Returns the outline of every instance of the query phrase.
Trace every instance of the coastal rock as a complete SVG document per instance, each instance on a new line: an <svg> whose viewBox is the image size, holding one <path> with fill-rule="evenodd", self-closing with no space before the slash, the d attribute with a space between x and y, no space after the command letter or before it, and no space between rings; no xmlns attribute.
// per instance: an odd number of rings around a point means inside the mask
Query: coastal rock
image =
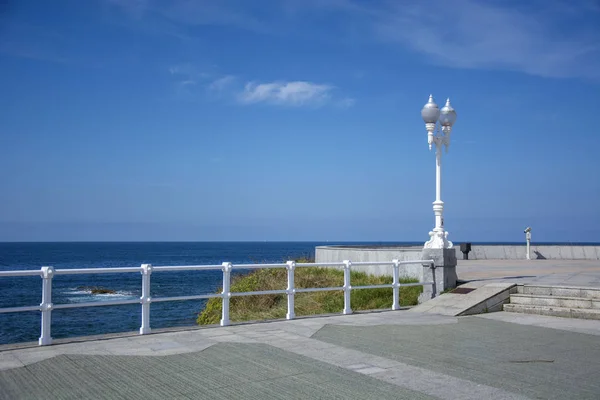
<svg viewBox="0 0 600 400"><path fill-rule="evenodd" d="M88 291L92 294L115 294L116 292L115 290L107 289L102 287L92 286L81 286L76 289L84 291Z"/></svg>

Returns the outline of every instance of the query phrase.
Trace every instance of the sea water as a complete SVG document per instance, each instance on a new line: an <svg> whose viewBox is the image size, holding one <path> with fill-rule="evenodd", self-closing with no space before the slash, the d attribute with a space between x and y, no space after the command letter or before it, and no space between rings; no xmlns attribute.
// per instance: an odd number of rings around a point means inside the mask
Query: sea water
<svg viewBox="0 0 600 400"><path fill-rule="evenodd" d="M43 265L63 269L77 268L138 267L145 262L154 265L209 265L231 262L235 264L254 263L277 263L301 257L313 257L315 246L333 243L299 242L184 242L142 243L138 242L120 243L64 243L0 243L0 270L40 269ZM52 314L52 338L60 338L139 330L141 322L141 306L137 304L127 305L77 308L54 310ZM67 304L113 300L139 299L141 295L141 274L137 272L114 274L58 275L53 278L52 300L54 304ZM162 297L210 294L217 292L222 287L222 271L203 271L156 272L151 275L151 297ZM152 303L151 308L151 328L158 328L194 325L198 314L205 306L207 300L193 300ZM40 305L42 278L35 277L0 277L0 308ZM0 313L0 344L37 340L40 335L40 312ZM115 292L108 294L92 294L89 287L99 287ZM233 273L247 273L247 270Z"/></svg>

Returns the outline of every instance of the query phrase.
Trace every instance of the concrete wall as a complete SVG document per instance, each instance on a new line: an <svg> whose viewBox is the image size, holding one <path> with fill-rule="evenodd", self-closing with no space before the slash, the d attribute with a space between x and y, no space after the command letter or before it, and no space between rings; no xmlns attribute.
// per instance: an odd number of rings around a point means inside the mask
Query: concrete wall
<svg viewBox="0 0 600 400"><path fill-rule="evenodd" d="M531 245L531 259L552 259L575 260L579 259L596 260L600 260L600 246L586 245ZM477 245L473 244L468 256L469 260L488 259L526 259L526 245ZM455 244L457 257L458 261L463 259L463 254L460 250L460 244Z"/></svg>
<svg viewBox="0 0 600 400"><path fill-rule="evenodd" d="M422 247L379 247L375 248L371 247L351 246L318 246L315 250L315 260L317 263L334 262L340 262L344 260L349 260L353 262L384 261L391 261L396 258L400 261L421 260ZM353 267L352 270L359 270L369 274L379 276L392 276L392 266L365 265ZM400 276L421 279L423 272L422 264L400 265Z"/></svg>
<svg viewBox="0 0 600 400"><path fill-rule="evenodd" d="M336 246L318 246L315 250L315 259L316 263L335 262L340 262L344 260L349 260L355 262L382 261L389 261L396 259L401 261L418 260L422 259L422 246L408 247ZM586 245L531 245L531 259L555 259L572 260L577 259L600 260L600 246ZM469 253L469 260L496 259L526 259L526 245L472 245L472 249ZM367 266L357 266L353 269L363 271L369 274L380 276L385 275L392 276L392 266ZM401 266L400 273L401 277L410 277L422 280L423 274L423 267L419 264ZM455 244L456 257L459 262L464 258L459 244Z"/></svg>

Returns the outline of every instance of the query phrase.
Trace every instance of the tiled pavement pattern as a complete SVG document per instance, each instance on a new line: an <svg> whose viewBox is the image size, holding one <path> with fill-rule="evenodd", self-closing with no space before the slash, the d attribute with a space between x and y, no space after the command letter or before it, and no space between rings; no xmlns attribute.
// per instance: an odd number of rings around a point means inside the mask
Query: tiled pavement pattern
<svg viewBox="0 0 600 400"><path fill-rule="evenodd" d="M58 340L56 345L41 348L34 345L0 346L0 399L295 399L408 399L433 398L466 400L543 398L552 399L599 399L600 392L600 321L578 320L501 312L472 317L456 317L396 311L321 317L224 327L182 330L143 336L127 334L91 338ZM600 286L600 262L552 260L519 261L515 260L458 261L459 278L484 283L494 280L553 285Z"/></svg>
<svg viewBox="0 0 600 400"><path fill-rule="evenodd" d="M447 325L440 329L423 326L399 326L353 327L326 326L314 335L315 339L412 365L443 374L502 389L534 398L554 399L600 399L600 338L597 336L489 320L477 317L461 317L458 324Z"/></svg>
<svg viewBox="0 0 600 400"><path fill-rule="evenodd" d="M351 398L374 399L426 399L431 397L407 389L398 387L343 368L320 362L264 344L219 343L201 352L155 357L149 356L81 355L65 354L23 367L0 372L0 398L16 399L194 399L315 399L319 398L346 399Z"/></svg>
<svg viewBox="0 0 600 400"><path fill-rule="evenodd" d="M600 398L600 321L573 321L553 329L531 325L546 323L548 317L530 316L515 323L477 317L449 317L397 311L313 318L173 332L68 343L41 348L35 347L0 351L0 399L138 399L220 399L403 399L438 398L451 399ZM589 334L572 332L584 328ZM496 313L508 319L507 313Z"/></svg>

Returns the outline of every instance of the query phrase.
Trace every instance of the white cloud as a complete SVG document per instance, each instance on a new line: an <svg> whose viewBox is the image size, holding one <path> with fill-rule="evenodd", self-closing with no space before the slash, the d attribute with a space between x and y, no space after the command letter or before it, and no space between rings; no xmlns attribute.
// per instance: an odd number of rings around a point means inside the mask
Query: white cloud
<svg viewBox="0 0 600 400"><path fill-rule="evenodd" d="M238 76L203 72L192 64L179 64L169 67L168 71L172 78L174 86L178 94L182 94L187 98L191 96L204 96L209 99L229 100L239 104L247 105L261 103L299 107L304 106L321 106L326 104L341 108L349 108L355 104L355 99L348 97L339 97L337 90L334 86L327 84L321 84L305 81L277 81L262 83L251 81L244 83Z"/></svg>
<svg viewBox="0 0 600 400"><path fill-rule="evenodd" d="M208 85L208 89L214 91L222 91L230 87L234 82L236 78L235 76L231 75L227 75L220 78L216 79Z"/></svg>
<svg viewBox="0 0 600 400"><path fill-rule="evenodd" d="M260 83L250 82L246 84L242 92L238 94L238 101L244 104L265 103L294 106L315 105L321 105L327 102L331 97L332 86L323 84L319 84L303 81L292 81L290 82L282 82Z"/></svg>

